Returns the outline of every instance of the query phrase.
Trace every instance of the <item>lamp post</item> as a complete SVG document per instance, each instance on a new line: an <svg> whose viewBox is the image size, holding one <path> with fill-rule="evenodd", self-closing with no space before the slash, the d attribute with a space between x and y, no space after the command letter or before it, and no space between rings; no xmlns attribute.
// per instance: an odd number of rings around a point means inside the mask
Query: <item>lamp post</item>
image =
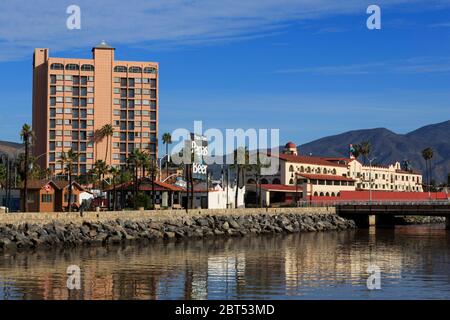
<svg viewBox="0 0 450 320"><path fill-rule="evenodd" d="M161 165L161 161L166 157L168 157L168 160L166 161L169 161L169 154L167 154L165 155L158 160L159 164L159 179L161 182L161 174L162 170Z"/></svg>

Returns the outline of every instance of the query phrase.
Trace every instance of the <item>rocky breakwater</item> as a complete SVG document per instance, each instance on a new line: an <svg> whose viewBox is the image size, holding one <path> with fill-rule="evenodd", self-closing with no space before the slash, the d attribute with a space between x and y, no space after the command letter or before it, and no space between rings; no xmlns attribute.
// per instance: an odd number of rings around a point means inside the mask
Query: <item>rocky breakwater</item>
<svg viewBox="0 0 450 320"><path fill-rule="evenodd" d="M236 237L254 234L274 234L302 232L309 232L350 229L355 228L355 223L333 214L281 214L277 215L259 214L258 215L204 216L185 216L164 221L150 219L136 220L128 220L118 219L110 221L87 222L79 223L64 223L57 221L45 224L31 224L27 223L16 225L0 225L0 250L34 248L56 246L72 247L83 245L101 245L116 244L131 241L151 241L171 239L212 237Z"/></svg>

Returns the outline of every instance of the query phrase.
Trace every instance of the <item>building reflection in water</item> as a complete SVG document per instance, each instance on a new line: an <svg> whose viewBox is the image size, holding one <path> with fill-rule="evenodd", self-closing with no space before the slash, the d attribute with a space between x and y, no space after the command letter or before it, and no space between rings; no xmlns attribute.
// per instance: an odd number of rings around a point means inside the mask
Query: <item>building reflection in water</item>
<svg viewBox="0 0 450 320"><path fill-rule="evenodd" d="M5 299L239 299L301 298L308 297L317 290L333 294L333 290L350 286L359 293L360 298L369 297L365 286L368 266L373 263L381 268L384 284L402 286L402 272L406 278L415 273L423 274L423 279L431 279L428 283L415 284L433 290L434 274L442 281L441 285L448 288L450 281L450 272L445 266L450 262L449 245L449 234L441 228L417 227L401 227L394 230L363 230L339 232L310 233L285 236L260 236L232 239L191 240L180 242L141 244L140 245L51 250L23 253L10 253L0 255L0 298ZM69 291L66 287L66 268L74 264L80 266L82 274L80 290ZM346 298L337 294L327 298ZM409 279L405 284L414 285Z"/></svg>

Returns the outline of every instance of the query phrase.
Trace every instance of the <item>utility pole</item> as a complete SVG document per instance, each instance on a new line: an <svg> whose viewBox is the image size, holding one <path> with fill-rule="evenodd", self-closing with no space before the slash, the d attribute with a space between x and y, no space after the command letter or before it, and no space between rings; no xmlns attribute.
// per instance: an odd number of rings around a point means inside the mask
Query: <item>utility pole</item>
<svg viewBox="0 0 450 320"><path fill-rule="evenodd" d="M375 159L376 161L376 157L373 157L375 158L369 159L369 195L370 203L372 203L372 163Z"/></svg>

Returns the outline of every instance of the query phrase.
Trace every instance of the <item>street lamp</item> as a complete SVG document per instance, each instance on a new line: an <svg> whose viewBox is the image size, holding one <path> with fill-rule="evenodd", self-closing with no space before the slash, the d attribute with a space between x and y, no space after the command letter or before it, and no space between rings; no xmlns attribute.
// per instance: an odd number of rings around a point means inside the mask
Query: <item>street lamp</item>
<svg viewBox="0 0 450 320"><path fill-rule="evenodd" d="M162 171L161 162L165 157L168 157L167 161L170 161L170 157L169 154L167 154L165 155L158 160L159 164L159 179L161 182L161 175Z"/></svg>

